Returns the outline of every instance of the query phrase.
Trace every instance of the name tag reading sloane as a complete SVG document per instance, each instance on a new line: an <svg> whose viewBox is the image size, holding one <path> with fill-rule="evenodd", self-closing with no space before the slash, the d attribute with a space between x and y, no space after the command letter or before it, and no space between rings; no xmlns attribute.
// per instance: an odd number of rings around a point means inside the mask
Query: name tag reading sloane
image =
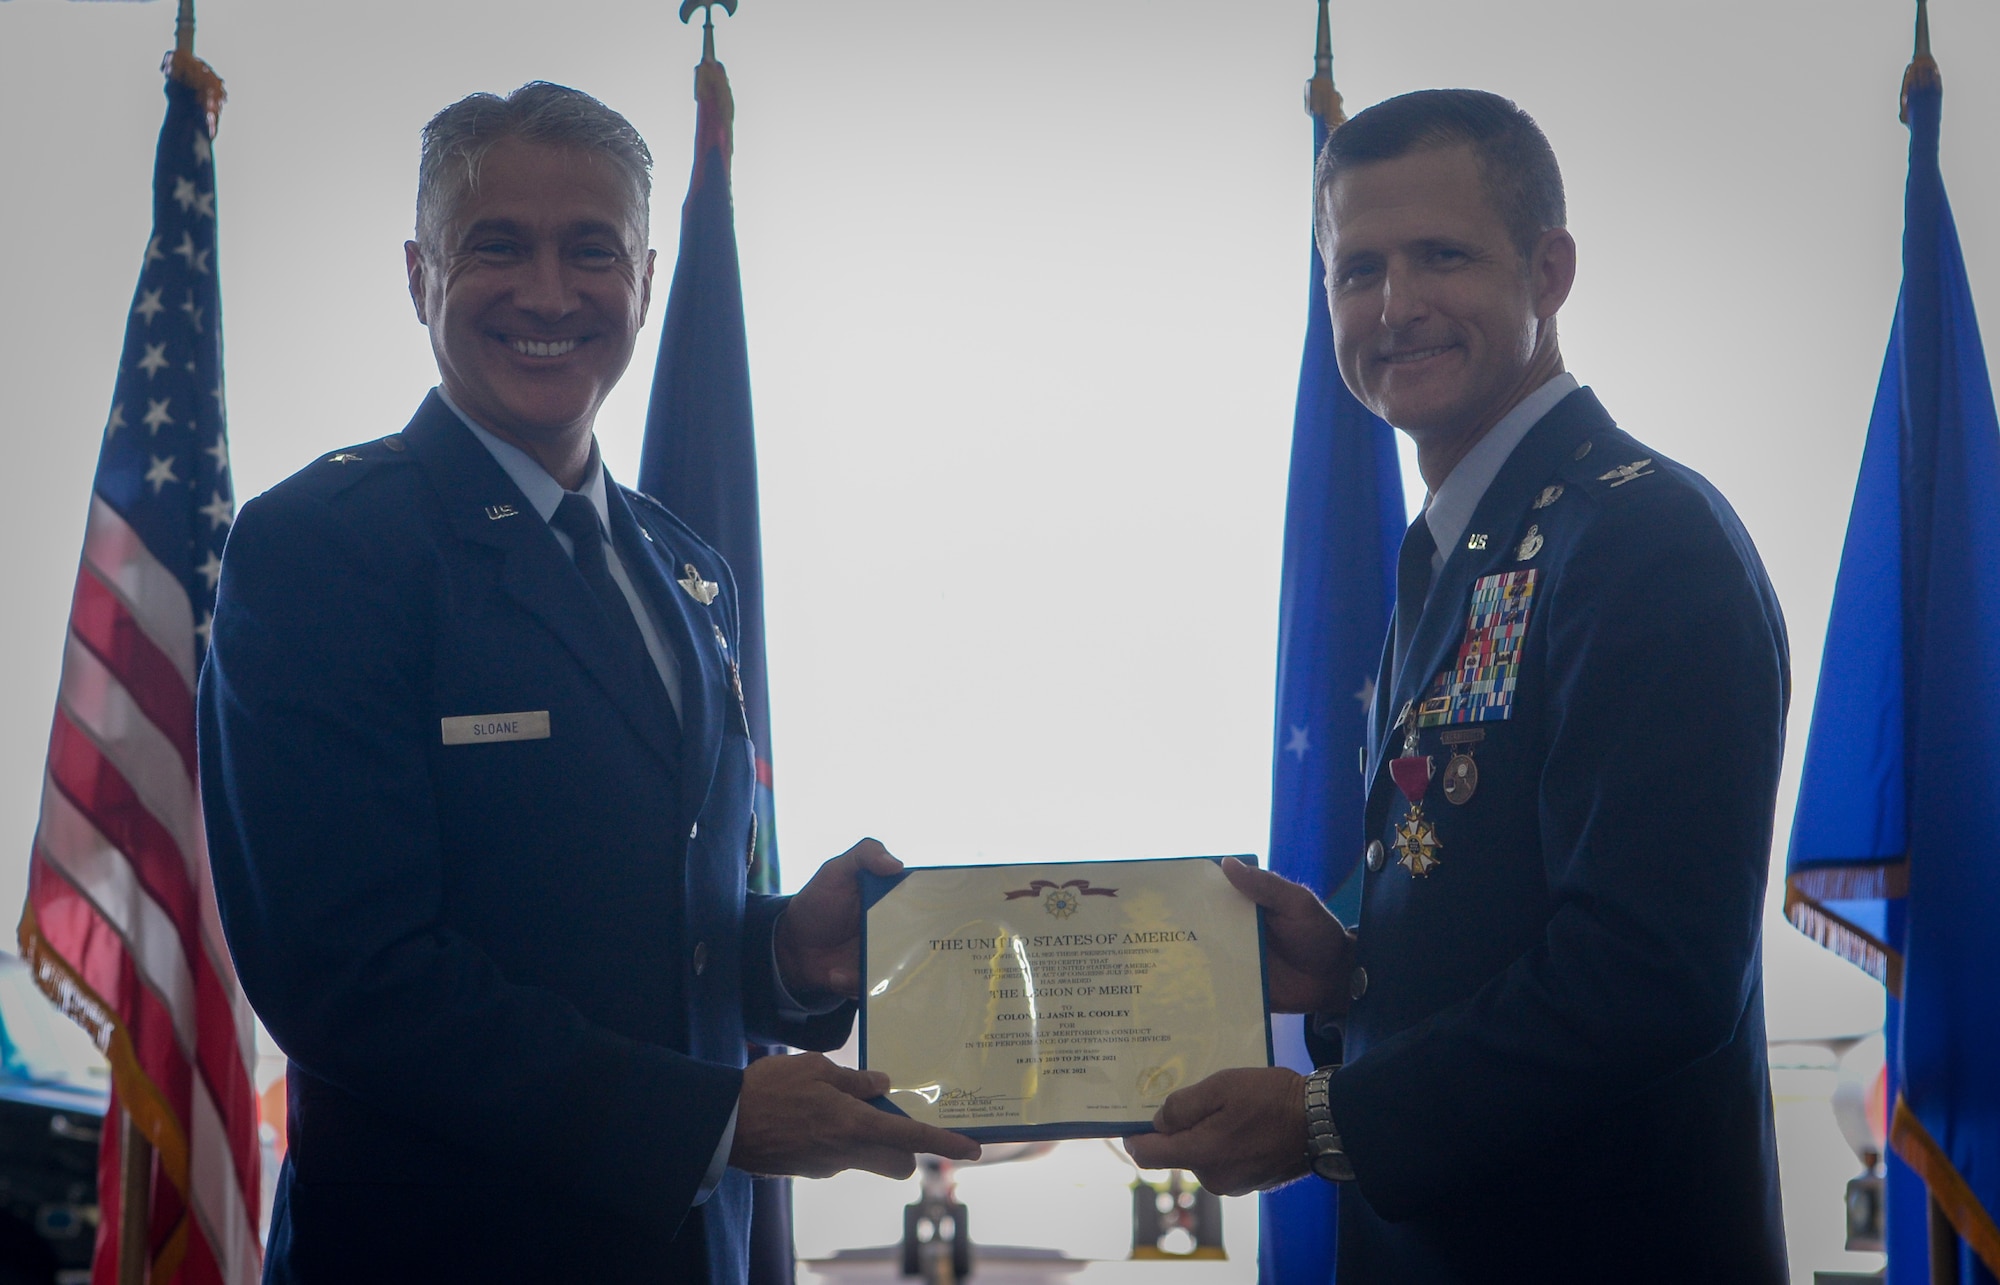
<svg viewBox="0 0 2000 1285"><path fill-rule="evenodd" d="M441 719L443 745L453 745L543 739L550 737L550 717L547 709L495 714L447 717Z"/></svg>
<svg viewBox="0 0 2000 1285"><path fill-rule="evenodd" d="M1230 885L1214 858L1184 859L1044 865L917 868L891 878L864 875L862 1066L891 1076L888 1108L987 1142L1123 1135L1150 1131L1152 1115L1170 1092L1226 1068L1271 1064L1257 906Z"/></svg>

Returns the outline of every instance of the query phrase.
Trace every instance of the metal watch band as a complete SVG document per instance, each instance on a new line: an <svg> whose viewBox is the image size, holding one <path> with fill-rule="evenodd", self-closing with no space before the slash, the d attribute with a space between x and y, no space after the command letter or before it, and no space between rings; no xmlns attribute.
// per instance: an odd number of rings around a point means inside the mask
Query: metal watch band
<svg viewBox="0 0 2000 1285"><path fill-rule="evenodd" d="M1323 1179L1339 1182L1354 1180L1354 1170L1342 1147L1341 1138L1330 1113L1329 1082L1338 1065L1319 1068L1306 1077L1307 1156L1313 1172Z"/></svg>

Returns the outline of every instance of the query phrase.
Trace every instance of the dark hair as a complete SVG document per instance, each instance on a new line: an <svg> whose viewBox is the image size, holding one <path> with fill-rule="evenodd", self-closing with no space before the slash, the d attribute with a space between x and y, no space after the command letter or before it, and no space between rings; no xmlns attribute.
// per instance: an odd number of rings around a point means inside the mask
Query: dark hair
<svg viewBox="0 0 2000 1285"><path fill-rule="evenodd" d="M644 232L649 207L651 154L639 132L620 114L585 92L544 81L533 81L502 98L490 93L474 93L442 109L424 126L417 197L416 240L422 252L435 253L439 234L466 195L477 186L480 163L494 145L506 138L603 154L633 182Z"/></svg>
<svg viewBox="0 0 2000 1285"><path fill-rule="evenodd" d="M1331 132L1315 166L1315 226L1323 248L1329 235L1327 197L1332 184L1347 170L1369 163L1395 159L1421 149L1469 145L1477 156L1487 196L1523 257L1528 258L1543 231L1566 226L1566 207L1561 173L1552 148L1536 121L1510 100L1490 92L1462 89L1435 89L1406 93L1369 107Z"/></svg>

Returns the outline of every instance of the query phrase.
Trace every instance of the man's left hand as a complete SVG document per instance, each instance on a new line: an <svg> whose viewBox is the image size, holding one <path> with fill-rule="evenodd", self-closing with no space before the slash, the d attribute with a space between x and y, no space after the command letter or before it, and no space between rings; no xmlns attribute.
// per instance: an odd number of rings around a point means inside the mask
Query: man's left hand
<svg viewBox="0 0 2000 1285"><path fill-rule="evenodd" d="M1154 1117L1155 1133L1124 1138L1125 1150L1142 1169L1177 1168L1192 1170L1204 1188L1218 1195L1233 1196L1283 1185L1308 1173L1304 1077L1285 1067L1227 1069L1169 1095Z"/></svg>
<svg viewBox="0 0 2000 1285"><path fill-rule="evenodd" d="M776 924L776 951L782 980L793 995L835 994L850 998L858 997L861 978L861 871L887 876L902 872L904 865L873 838L862 840L840 856L826 862L792 900Z"/></svg>

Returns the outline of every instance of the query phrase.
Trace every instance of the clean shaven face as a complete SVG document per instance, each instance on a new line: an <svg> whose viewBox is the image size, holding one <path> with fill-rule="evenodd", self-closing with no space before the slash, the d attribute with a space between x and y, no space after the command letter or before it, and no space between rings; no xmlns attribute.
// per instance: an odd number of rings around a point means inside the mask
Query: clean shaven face
<svg viewBox="0 0 2000 1285"><path fill-rule="evenodd" d="M1561 229L1545 233L1531 262L1525 262L1488 196L1476 154L1469 145L1426 148L1389 160L1364 164L1340 174L1326 195L1330 235L1326 284L1339 368L1347 385L1365 405L1424 445L1482 433L1528 392L1540 343L1554 344L1550 321L1568 292L1569 276L1545 264L1552 239L1571 244Z"/></svg>
<svg viewBox="0 0 2000 1285"><path fill-rule="evenodd" d="M632 181L607 156L508 138L494 145L481 163L475 184L448 219L435 247L405 246L409 284L419 318L428 328L443 388L473 421L519 443L552 443L590 432L598 409L627 367L649 303L654 254L645 247L645 217Z"/></svg>

